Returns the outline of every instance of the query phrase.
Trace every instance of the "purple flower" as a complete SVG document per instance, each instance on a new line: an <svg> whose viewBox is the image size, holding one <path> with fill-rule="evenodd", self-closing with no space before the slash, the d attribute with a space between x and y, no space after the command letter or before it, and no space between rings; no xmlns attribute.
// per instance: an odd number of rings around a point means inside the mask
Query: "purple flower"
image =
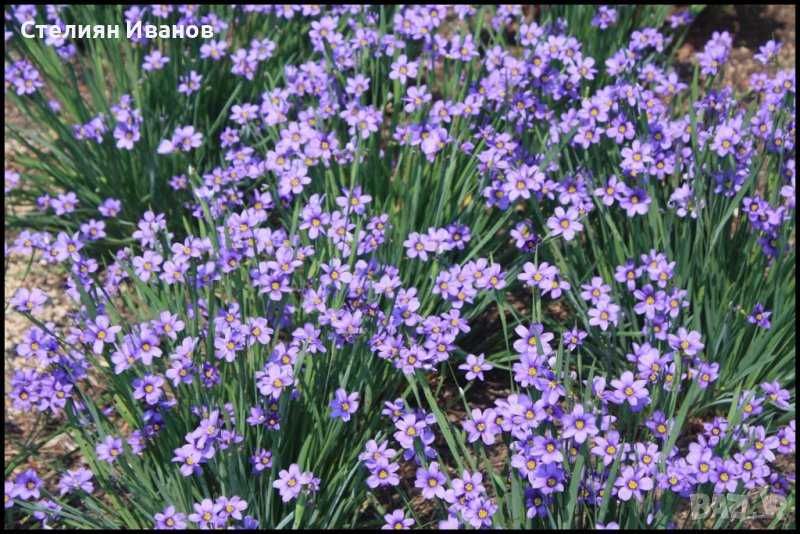
<svg viewBox="0 0 800 534"><path fill-rule="evenodd" d="M468 502L466 509L463 512L465 518L475 529L491 527L493 516L497 509L497 505L487 498L477 497Z"/></svg>
<svg viewBox="0 0 800 534"><path fill-rule="evenodd" d="M443 473L439 470L439 466L438 462L431 462L428 468L419 467L416 474L415 487L421 489L423 499L444 498L446 493L445 483L446 479Z"/></svg>
<svg viewBox="0 0 800 534"><path fill-rule="evenodd" d="M528 252L534 251L540 242L539 236L533 231L531 221L527 220L517 223L510 233L511 237L515 238L515 246L521 250Z"/></svg>
<svg viewBox="0 0 800 534"><path fill-rule="evenodd" d="M37 288L34 288L30 290L26 288L19 288L11 298L9 303L18 311L25 313L34 313L42 310L42 307L48 299L47 295L41 290Z"/></svg>
<svg viewBox="0 0 800 534"><path fill-rule="evenodd" d="M179 529L181 530L186 529L187 524L186 521L187 515L176 511L174 506L170 505L165 508L162 512L156 513L154 517L155 521L155 529Z"/></svg>
<svg viewBox="0 0 800 534"><path fill-rule="evenodd" d="M11 480L6 480L4 484L4 507L6 510L14 506L14 499L17 494L17 490L15 484Z"/></svg>
<svg viewBox="0 0 800 534"><path fill-rule="evenodd" d="M603 282L602 278L596 276L591 279L590 283L581 285L582 290L581 294L581 298L594 304L597 304L602 298L610 293L611 288Z"/></svg>
<svg viewBox="0 0 800 534"><path fill-rule="evenodd" d="M647 380L636 380L632 372L626 370L619 379L611 380L610 384L615 389L610 398L611 401L618 404L628 403L633 411L637 412L650 402L649 394L646 388Z"/></svg>
<svg viewBox="0 0 800 534"><path fill-rule="evenodd" d="M513 364L512 369L514 372L514 380L522 386L526 388L535 384L545 368L543 356L527 354L520 355L520 361Z"/></svg>
<svg viewBox="0 0 800 534"><path fill-rule="evenodd" d="M754 307L750 315L748 315L747 319L749 323L754 324L762 328L769 329L771 328L771 324L769 319L771 314L771 311L766 310L762 304L757 303Z"/></svg>
<svg viewBox="0 0 800 534"><path fill-rule="evenodd" d="M334 258L329 265L323 263L320 267L323 273L320 277L320 282L326 285L332 285L339 290L344 284L348 284L352 281L352 276L347 265L343 265L341 261L338 258Z"/></svg>
<svg viewBox="0 0 800 534"><path fill-rule="evenodd" d="M90 494L94 489L93 483L91 481L93 474L89 469L81 467L77 469L66 471L60 479L58 485L61 496L74 491L80 490Z"/></svg>
<svg viewBox="0 0 800 534"><path fill-rule="evenodd" d="M99 460L105 461L111 464L115 462L118 456L122 454L123 450L123 443L121 438L116 438L112 436L107 436L103 441L96 446L96 453Z"/></svg>
<svg viewBox="0 0 800 534"><path fill-rule="evenodd" d="M483 372L491 370L494 367L490 364L485 362L485 358L483 354L477 356L473 354L468 354L465 363L461 364L458 368L466 372L466 380L473 380L478 377L478 380L483 381L484 377Z"/></svg>
<svg viewBox="0 0 800 534"><path fill-rule="evenodd" d="M279 472L278 479L273 482L273 487L279 490L283 502L285 503L297 498L305 486L311 484L313 477L312 472L301 472L298 464L291 464L287 470L282 470Z"/></svg>
<svg viewBox="0 0 800 534"><path fill-rule="evenodd" d="M78 198L74 192L60 193L55 199L53 199L51 204L56 214L60 216L65 214L74 212L78 206Z"/></svg>
<svg viewBox="0 0 800 534"><path fill-rule="evenodd" d="M242 513L248 506L247 502L238 496L234 496L230 498L222 496L217 499L216 503L220 508L219 514L222 521L226 521L228 518L232 518L236 520L242 520L243 518Z"/></svg>
<svg viewBox="0 0 800 534"><path fill-rule="evenodd" d="M273 333L273 329L269 327L266 319L259 317L251 317L247 319L247 330L248 334L247 341L248 346L253 346L256 342L262 345L267 345L270 341Z"/></svg>
<svg viewBox="0 0 800 534"><path fill-rule="evenodd" d="M515 328L515 332L521 339L516 340L513 345L514 350L521 354L529 354L533 356L542 355L548 355L553 352L549 342L555 337L552 333L544 331L544 325L537 323L527 327L523 325L519 325Z"/></svg>
<svg viewBox="0 0 800 534"><path fill-rule="evenodd" d="M471 473L465 470L462 474L462 478L454 478L452 481L453 495L457 498L465 497L468 499L473 499L486 492L482 482L484 478L480 472Z"/></svg>
<svg viewBox="0 0 800 534"><path fill-rule="evenodd" d="M483 411L476 408L471 411L471 418L464 421L463 425L468 434L468 441L472 443L480 439L487 445L494 445L496 436L502 431L495 423L496 415L495 410L488 408Z"/></svg>
<svg viewBox="0 0 800 534"><path fill-rule="evenodd" d="M691 475L696 483L705 483L709 481L713 467L717 459L714 456L712 451L701 437L700 441L689 444L689 453L686 457L686 461L691 468Z"/></svg>
<svg viewBox="0 0 800 534"><path fill-rule="evenodd" d="M146 365L151 365L153 359L161 356L162 352L159 346L159 338L148 328L143 328L139 336L138 342L136 345L136 349L138 349L138 358Z"/></svg>
<svg viewBox="0 0 800 534"><path fill-rule="evenodd" d="M705 389L719 377L719 364L715 362L703 362L699 365L698 369L693 371L693 375L696 379L701 389Z"/></svg>
<svg viewBox="0 0 800 534"><path fill-rule="evenodd" d="M669 437L669 433L671 432L673 423L672 419L667 419L664 413L656 409L646 423L647 428L658 438L665 440Z"/></svg>
<svg viewBox="0 0 800 534"><path fill-rule="evenodd" d="M197 524L204 529L214 529L219 528L224 524L224 520L220 516L221 506L210 499L206 498L199 503L193 503L194 512L188 516L188 520Z"/></svg>
<svg viewBox="0 0 800 534"><path fill-rule="evenodd" d="M710 476L710 480L714 485L714 492L719 493L728 492L732 493L736 491L740 476L741 468L739 464L732 459L722 461L718 461Z"/></svg>
<svg viewBox="0 0 800 534"><path fill-rule="evenodd" d="M226 41L214 41L212 40L202 45L200 49L200 57L204 59L211 58L213 62L218 60L225 56L228 45Z"/></svg>
<svg viewBox="0 0 800 534"><path fill-rule="evenodd" d="M343 187L343 195L338 197L335 199L336 203L345 213L349 213L351 210L357 214L362 215L366 212L366 205L372 201L372 196L363 193L361 186L357 186L351 191Z"/></svg>
<svg viewBox="0 0 800 534"><path fill-rule="evenodd" d="M195 71L191 70L188 75L184 75L179 78L178 92L183 94L190 95L200 89L200 85L202 81L202 76Z"/></svg>
<svg viewBox="0 0 800 534"><path fill-rule="evenodd" d="M604 30L611 26L614 26L617 22L617 10L608 6L600 5L591 22L592 26L594 26Z"/></svg>
<svg viewBox="0 0 800 534"><path fill-rule="evenodd" d="M24 500L35 499L39 499L40 495L40 488L42 485L42 481L38 476L36 470L32 469L27 469L27 470L17 475L14 480L13 498L20 498Z"/></svg>
<svg viewBox="0 0 800 534"><path fill-rule="evenodd" d="M193 443L188 443L172 451L176 455L172 458L172 462L180 462L180 471L183 476L198 475L202 473L202 468L200 464L205 462L208 458L214 454L213 448L209 448L206 452L197 449Z"/></svg>
<svg viewBox="0 0 800 534"><path fill-rule="evenodd" d="M366 481L367 485L373 489L380 486L395 486L400 483L400 479L396 472L399 470L399 464L392 462L384 458L380 458L371 465L370 470L370 475Z"/></svg>
<svg viewBox="0 0 800 534"><path fill-rule="evenodd" d="M320 236L324 236L326 233L325 227L330 223L330 215L322 211L321 201L318 194L314 194L309 199L301 214L302 222L299 228L307 231L310 239L315 240Z"/></svg>
<svg viewBox="0 0 800 534"><path fill-rule="evenodd" d="M181 320L177 314L173 314L168 311L161 311L158 319L153 320L152 324L158 335L166 336L175 342L177 339L177 334L183 331L185 327L185 323Z"/></svg>
<svg viewBox="0 0 800 534"><path fill-rule="evenodd" d="M160 51L156 49L151 52L144 57L144 62L142 66L143 70L147 71L160 70L169 62L170 58L162 55Z"/></svg>
<svg viewBox="0 0 800 534"><path fill-rule="evenodd" d="M595 424L595 415L584 413L584 407L580 404L576 404L570 414L566 414L561 418L562 426L561 439L573 438L579 444L584 443L588 438L597 434L598 430Z"/></svg>
<svg viewBox="0 0 800 534"><path fill-rule="evenodd" d="M347 93L352 95L357 98L367 91L369 89L370 79L361 74L357 74L355 77L349 78L348 77L345 89Z"/></svg>
<svg viewBox="0 0 800 534"><path fill-rule="evenodd" d="M114 343L116 334L121 330L121 326L112 326L107 316L103 315L98 315L94 321L94 324L89 326L89 331L93 338L93 352L96 354L101 354L105 343Z"/></svg>
<svg viewBox="0 0 800 534"><path fill-rule="evenodd" d="M639 275L639 271L632 260L628 260L626 264L616 267L614 279L620 283L624 283L629 291L634 291L636 287L636 280Z"/></svg>
<svg viewBox="0 0 800 534"><path fill-rule="evenodd" d="M157 154L169 154L178 150L187 152L202 145L203 139L203 134L195 131L194 127L190 125L183 127L177 127L175 130L171 139L162 139L157 149Z"/></svg>
<svg viewBox="0 0 800 534"><path fill-rule="evenodd" d="M392 530L409 529L414 523L413 519L406 518L403 509L396 509L391 513L383 515L386 522L381 528L385 530Z"/></svg>
<svg viewBox="0 0 800 534"><path fill-rule="evenodd" d="M290 386L294 383L293 376L290 369L283 366L268 362L262 371L256 372L257 387L262 395L270 396L274 399L278 399L284 388Z"/></svg>
<svg viewBox="0 0 800 534"><path fill-rule="evenodd" d="M770 40L763 45L759 47L759 51L753 57L763 65L767 65L772 59L776 57L782 48L782 44L774 40Z"/></svg>
<svg viewBox="0 0 800 534"><path fill-rule="evenodd" d="M96 241L106 237L105 228L105 222L91 219L80 226L81 233L87 240Z"/></svg>
<svg viewBox="0 0 800 534"><path fill-rule="evenodd" d="M653 319L657 312L661 311L664 307L664 292L658 291L651 285L647 284L641 289L634 290L634 297L638 300L633 310L638 314L643 314L649 319Z"/></svg>
<svg viewBox="0 0 800 534"><path fill-rule="evenodd" d="M616 494L621 501L628 501L633 497L640 502L643 500L643 492L652 490L654 486L653 480L646 473L643 469L637 470L630 466L626 466L622 468L618 477L615 481L615 488Z"/></svg>
<svg viewBox="0 0 800 534"><path fill-rule="evenodd" d="M552 437L549 432L544 436L534 436L533 440L533 444L530 449L529 453L540 460L543 463L559 463L563 462L563 455L561 451L561 446L558 440Z"/></svg>
<svg viewBox="0 0 800 534"><path fill-rule="evenodd" d="M726 124L722 124L716 131L713 142L711 146L720 158L724 158L726 155L734 153L736 145L741 141L741 137L734 128Z"/></svg>
<svg viewBox="0 0 800 534"><path fill-rule="evenodd" d="M752 449L748 449L742 453L736 453L733 458L736 464L739 468L738 479L742 481L745 488L752 489L767 482L764 479L768 476L770 471L765 459ZM717 478L719 481L719 474Z"/></svg>
<svg viewBox="0 0 800 534"><path fill-rule="evenodd" d="M631 188L620 199L620 204L626 211L626 215L629 217L633 217L636 215L643 215L647 213L651 202L651 199L643 189Z"/></svg>
<svg viewBox="0 0 800 534"><path fill-rule="evenodd" d="M591 453L601 458L605 466L609 466L615 459L620 449L620 437L618 432L614 431L610 431L604 436L595 436L593 441L594 443Z"/></svg>
<svg viewBox="0 0 800 534"><path fill-rule="evenodd" d="M576 233L583 229L583 225L578 221L579 215L578 211L574 208L570 207L565 211L563 207L557 206L554 211L554 215L547 219L547 225L551 230L551 235L556 236L561 236L567 241L574 239Z"/></svg>
<svg viewBox="0 0 800 534"><path fill-rule="evenodd" d="M779 408L786 410L790 410L790 403L791 395L789 391L782 388L777 380L770 383L766 381L760 385L762 391L766 394L768 399Z"/></svg>
<svg viewBox="0 0 800 534"><path fill-rule="evenodd" d="M565 280L556 275L554 275L550 280L548 287L543 287L544 284L539 285L543 296L548 295L553 299L557 299L561 296L562 292L570 289L571 285Z"/></svg>
<svg viewBox="0 0 800 534"><path fill-rule="evenodd" d="M618 315L620 307L609 300L608 296L598 301L596 307L589 309L587 313L590 317L589 321L589 325L600 326L601 330L606 331L611 323L616 326L618 322Z"/></svg>
<svg viewBox="0 0 800 534"><path fill-rule="evenodd" d="M296 160L291 163L289 169L285 170L280 173L280 177L278 190L280 195L284 197L289 197L292 195L299 195L304 190L305 186L311 183L311 179L308 175L308 168L303 162Z"/></svg>
<svg viewBox="0 0 800 534"><path fill-rule="evenodd" d="M575 326L573 329L565 331L564 332L562 337L564 346L570 351L574 350L583 344L583 340L588 336L587 332L580 330Z"/></svg>
<svg viewBox="0 0 800 534"><path fill-rule="evenodd" d="M614 202L623 199L627 194L628 188L624 182L618 180L616 176L611 176L605 186L594 190L594 195L599 197L605 206L612 206ZM634 131L632 125L629 127L621 124L615 131L616 133L621 128L629 128L630 133ZM621 138L617 140L621 142Z"/></svg>
<svg viewBox="0 0 800 534"><path fill-rule="evenodd" d="M144 377L135 379L133 383L134 390L133 397L138 400L145 399L146 404L153 405L157 405L163 394L164 378L158 375L145 375Z"/></svg>
<svg viewBox="0 0 800 534"><path fill-rule="evenodd" d="M407 113L412 113L431 100L431 94L427 90L427 85L420 85L418 86L413 86L409 87L403 99L405 103L404 110Z"/></svg>
<svg viewBox="0 0 800 534"><path fill-rule="evenodd" d="M557 268L545 262L538 265L528 262L523 265L523 272L518 275L518 279L524 282L530 287L538 287L544 290L548 289L551 285L552 280L557 276L558 272Z"/></svg>
<svg viewBox="0 0 800 534"><path fill-rule="evenodd" d="M531 487L540 491L545 495L549 495L553 493L565 491L563 483L565 478L564 472L558 464L554 463L548 464L542 464L538 465L532 475L531 482Z"/></svg>
<svg viewBox="0 0 800 534"><path fill-rule="evenodd" d="M340 418L346 422L350 420L352 414L356 412L359 406L360 395L357 391L349 394L342 388L338 388L335 393L334 397L331 401L330 406L332 411L331 416L333 418Z"/></svg>
<svg viewBox="0 0 800 534"><path fill-rule="evenodd" d="M712 37L706 44L702 52L698 53L697 57L701 70L701 74L708 76L712 76L716 74L720 66L726 62L732 46L732 38L729 32L718 32L714 31Z"/></svg>
<svg viewBox="0 0 800 534"><path fill-rule="evenodd" d="M634 175L644 172L647 165L653 163L652 152L652 147L647 143L641 143L637 140L634 140L630 147L625 147L620 152L623 158L622 168Z"/></svg>
<svg viewBox="0 0 800 534"><path fill-rule="evenodd" d="M33 516L42 523L42 528L51 528L47 521L52 521L58 518L63 507L50 499L42 499L34 503L41 508L33 512Z"/></svg>
<svg viewBox="0 0 800 534"><path fill-rule="evenodd" d="M115 217L121 210L121 201L113 198L107 198L98 207L98 211L105 217L110 218Z"/></svg>
<svg viewBox="0 0 800 534"><path fill-rule="evenodd" d="M177 127L173 135L172 142L173 146L185 152L187 152L202 145L203 133L196 132L193 126Z"/></svg>
<svg viewBox="0 0 800 534"><path fill-rule="evenodd" d="M404 247L406 247L406 253L409 258L415 258L419 257L422 261L428 261L428 252L434 252L437 247L435 242L416 232L412 232L403 243Z"/></svg>
<svg viewBox="0 0 800 534"><path fill-rule="evenodd" d="M378 461L385 460L389 460L394 457L396 451L394 449L388 448L388 441L384 441L379 444L374 440L369 440L365 446L365 450L359 456L359 458L371 471Z"/></svg>
<svg viewBox="0 0 800 534"><path fill-rule="evenodd" d="M215 355L218 359L223 359L229 363L235 361L237 351L244 349L244 339L239 330L235 330L229 327L224 327L217 335L214 341Z"/></svg>
<svg viewBox="0 0 800 534"><path fill-rule="evenodd" d="M129 150L133 149L134 144L140 139L140 133L138 125L130 126L124 123L120 123L114 130L113 135L116 140L116 147L122 149Z"/></svg>
<svg viewBox="0 0 800 534"><path fill-rule="evenodd" d="M701 341L701 333L694 331L688 331L683 326L678 329L677 335L669 334L668 337L668 342L670 346L688 356L694 356L704 348L704 345Z"/></svg>
<svg viewBox="0 0 800 534"><path fill-rule="evenodd" d="M187 442L194 444L198 448L204 451L214 444L219 436L222 425L220 418L220 410L214 410L201 420L197 428L191 433L187 435Z"/></svg>
<svg viewBox="0 0 800 534"><path fill-rule="evenodd" d="M401 54L391 65L391 69L388 77L393 80L399 80L401 84L405 85L409 77L414 79L417 75L417 70L418 66L416 61L409 62L407 57L405 54Z"/></svg>
<svg viewBox="0 0 800 534"><path fill-rule="evenodd" d="M157 253L147 250L140 256L133 257L133 264L136 275L143 281L148 282L152 274L157 274L160 270L160 266L163 261L163 257Z"/></svg>

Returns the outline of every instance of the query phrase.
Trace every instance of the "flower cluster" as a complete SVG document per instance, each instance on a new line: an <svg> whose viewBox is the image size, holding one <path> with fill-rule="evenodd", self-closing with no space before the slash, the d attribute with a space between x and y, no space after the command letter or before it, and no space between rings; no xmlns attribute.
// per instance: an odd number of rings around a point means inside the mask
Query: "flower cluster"
<svg viewBox="0 0 800 534"><path fill-rule="evenodd" d="M416 232L412 232L408 235L408 239L402 244L406 247L406 255L410 258L418 258L423 261L429 260L429 254L434 255L439 255L452 250L463 250L471 238L469 227L457 224L453 224L446 228L430 228L426 234L420 234Z"/></svg>
<svg viewBox="0 0 800 534"><path fill-rule="evenodd" d="M177 127L170 139L163 139L160 143L157 150L158 154L169 154L177 151L188 152L202 145L203 135L201 132L197 132L193 126Z"/></svg>
<svg viewBox="0 0 800 534"><path fill-rule="evenodd" d="M113 135L116 140L116 147L122 149L129 150L133 149L134 144L140 139L140 129L142 121L141 110L131 108L132 100L129 95L123 95L118 103L110 108L116 122Z"/></svg>
<svg viewBox="0 0 800 534"><path fill-rule="evenodd" d="M298 464L291 464L288 469L282 470L278 473L278 479L273 482L273 487L279 490L281 498L284 503L295 499L303 492L313 493L319 490L320 480L313 475L310 471L301 472Z"/></svg>
<svg viewBox="0 0 800 534"><path fill-rule="evenodd" d="M227 406L228 418L220 416L220 410L214 410L202 419L197 427L185 436L186 444L174 450L175 456L171 460L180 465L180 472L183 476L200 475L203 471L201 465L213 458L218 450L223 451L234 445L242 442L244 437L236 433L235 426L235 419L231 413L233 406Z"/></svg>
<svg viewBox="0 0 800 534"><path fill-rule="evenodd" d="M38 70L28 61L23 59L10 64L6 64L4 75L6 85L12 85L17 95L29 95L35 93L45 85Z"/></svg>
<svg viewBox="0 0 800 534"><path fill-rule="evenodd" d="M206 498L199 502L192 505L194 511L189 514L178 512L173 505L168 506L161 512L155 514L153 526L157 529L174 530L185 530L190 522L202 529L213 529L232 528L255 529L259 528L259 521L250 515L242 515L248 506L248 502L237 496L230 497L221 496L214 500Z"/></svg>
<svg viewBox="0 0 800 534"><path fill-rule="evenodd" d="M780 496L792 493L795 480L781 470L781 456L795 453L793 343L795 70L755 73L746 98L717 85L734 40L718 31L695 57L697 74L686 80L664 57L693 15L675 12L661 26L628 28L622 20L662 20L655 16L633 17L630 6L568 6L568 18L554 8L511 6L163 6L115 7L128 23L209 25L216 35L204 41L135 37L121 64L61 39L14 46L6 65L6 93L27 110L33 102L59 136L32 172L6 168L6 192L30 205L35 216L7 247L6 253L61 269L73 308L61 324L39 320L53 293L33 286L15 289L8 306L36 322L17 340L8 396L13 410L62 420L87 457L57 475L57 491L49 491L49 478L24 465L6 479L6 508L43 523L155 526L160 529L363 525L397 529L415 526L420 498L439 527L672 526L676 504L703 490L737 495L763 487ZM116 78L114 99L97 107L67 99L54 76L29 50L38 48L85 65L89 84L112 76L91 70L109 64L127 76L138 71L135 88ZM60 26L84 8L18 5L7 11L7 42L16 43L24 23L43 19ZM136 507L108 524L95 517L118 492ZM773 64L781 45L770 40L757 60ZM86 523L73 512L77 500L86 503ZM580 35L567 21L581 21L593 34Z"/></svg>

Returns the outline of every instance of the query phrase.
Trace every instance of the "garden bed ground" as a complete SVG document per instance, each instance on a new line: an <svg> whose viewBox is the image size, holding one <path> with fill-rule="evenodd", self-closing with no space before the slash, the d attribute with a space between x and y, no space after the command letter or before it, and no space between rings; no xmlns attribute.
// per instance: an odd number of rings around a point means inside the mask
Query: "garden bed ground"
<svg viewBox="0 0 800 534"><path fill-rule="evenodd" d="M711 6L706 8L691 25L685 44L678 51L678 62L688 68L693 56L715 31L729 30L734 36L730 65L725 72L726 79L739 89L745 88L749 75L759 67L752 57L759 46L773 37L784 44L778 59L781 67L792 67L795 62L795 7L790 5L770 6ZM42 319L61 324L69 307L69 302L61 287L62 279L58 272L59 266L28 265L25 259L15 256L6 259L4 287L6 302L19 286L38 286L52 298ZM4 443L4 457L7 462L20 452L20 440L29 437L33 422L28 417L19 417L10 410L10 403L5 398ZM5 381L7 387L10 374L14 368L14 348L29 325L24 318L11 312L4 318ZM64 437L34 446L41 446L37 453L35 467L46 481L48 477L48 465L72 447ZM488 406L496 394L507 389L507 374L492 372L482 394ZM6 102L4 111L6 120L20 127L27 127L18 112ZM21 148L7 139L4 148L6 168L14 166L14 155ZM492 318L490 314L480 323L487 329L494 322L499 323L495 312ZM443 389L442 403L447 405L447 398L455 384L447 384ZM449 415L452 420L461 420L465 414L455 409ZM789 461L785 465L786 470L794 473L795 465ZM5 237L7 243L15 237L6 230ZM481 407L481 399L475 397L475 407ZM756 521L750 527L762 527L767 526ZM507 452L498 447L495 454L502 455ZM48 434L46 428L42 435Z"/></svg>

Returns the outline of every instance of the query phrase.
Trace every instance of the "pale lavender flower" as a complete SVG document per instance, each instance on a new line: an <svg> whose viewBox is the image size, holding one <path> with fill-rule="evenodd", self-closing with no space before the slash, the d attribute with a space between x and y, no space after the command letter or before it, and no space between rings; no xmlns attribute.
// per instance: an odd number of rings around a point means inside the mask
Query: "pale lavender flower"
<svg viewBox="0 0 800 534"><path fill-rule="evenodd" d="M478 355L468 354L465 363L461 364L458 368L466 372L466 380L473 380L476 378L481 381L485 380L482 372L491 370L493 366L485 361L485 358L483 354Z"/></svg>
<svg viewBox="0 0 800 534"><path fill-rule="evenodd" d="M359 404L360 396L358 392L354 392L349 394L342 388L338 388L335 393L334 397L331 401L330 405L332 418L340 418L346 422L351 419L351 415L357 411Z"/></svg>

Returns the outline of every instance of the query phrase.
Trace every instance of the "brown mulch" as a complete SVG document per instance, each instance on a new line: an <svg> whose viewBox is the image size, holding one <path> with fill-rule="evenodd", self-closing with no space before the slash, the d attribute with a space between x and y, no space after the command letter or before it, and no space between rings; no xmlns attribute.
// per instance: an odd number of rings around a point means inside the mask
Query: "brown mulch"
<svg viewBox="0 0 800 534"><path fill-rule="evenodd" d="M32 264L29 258L14 254L4 257L4 358L4 389L10 391L10 378L17 369L36 366L16 355L16 345L22 341L26 331L33 325L23 316L13 311L7 304L17 289L37 287L48 295L49 301L36 317L46 323L51 321L58 327L64 326L67 313L73 306L63 289L65 278L59 265L41 265L38 261L38 253ZM55 421L37 425L37 418L28 413L21 413L14 409L8 396L4 397L5 414L4 423L4 463L8 463L19 454L25 445L39 448L31 458L17 469L21 470L29 467L35 468L43 479L50 480L55 474L54 467L75 447L66 435L62 435L47 439L57 428ZM31 128L23 114L7 99L4 106L5 121L17 128ZM14 163L14 155L24 151L20 144L6 136L4 143L5 168L17 168ZM12 243L17 234L5 228L4 237L7 244ZM18 211L26 207L13 206Z"/></svg>
<svg viewBox="0 0 800 534"><path fill-rule="evenodd" d="M783 44L777 58L777 69L793 68L795 61L796 33L796 7L792 5L708 5L697 17L690 26L685 42L677 52L678 62L688 66L695 54L701 51L714 32L727 31L732 34L733 46L729 61L724 70L724 81L731 84L739 91L746 90L750 75L756 72L765 71L765 67L753 58L760 46L772 39ZM770 67L767 71L774 72L776 67Z"/></svg>

